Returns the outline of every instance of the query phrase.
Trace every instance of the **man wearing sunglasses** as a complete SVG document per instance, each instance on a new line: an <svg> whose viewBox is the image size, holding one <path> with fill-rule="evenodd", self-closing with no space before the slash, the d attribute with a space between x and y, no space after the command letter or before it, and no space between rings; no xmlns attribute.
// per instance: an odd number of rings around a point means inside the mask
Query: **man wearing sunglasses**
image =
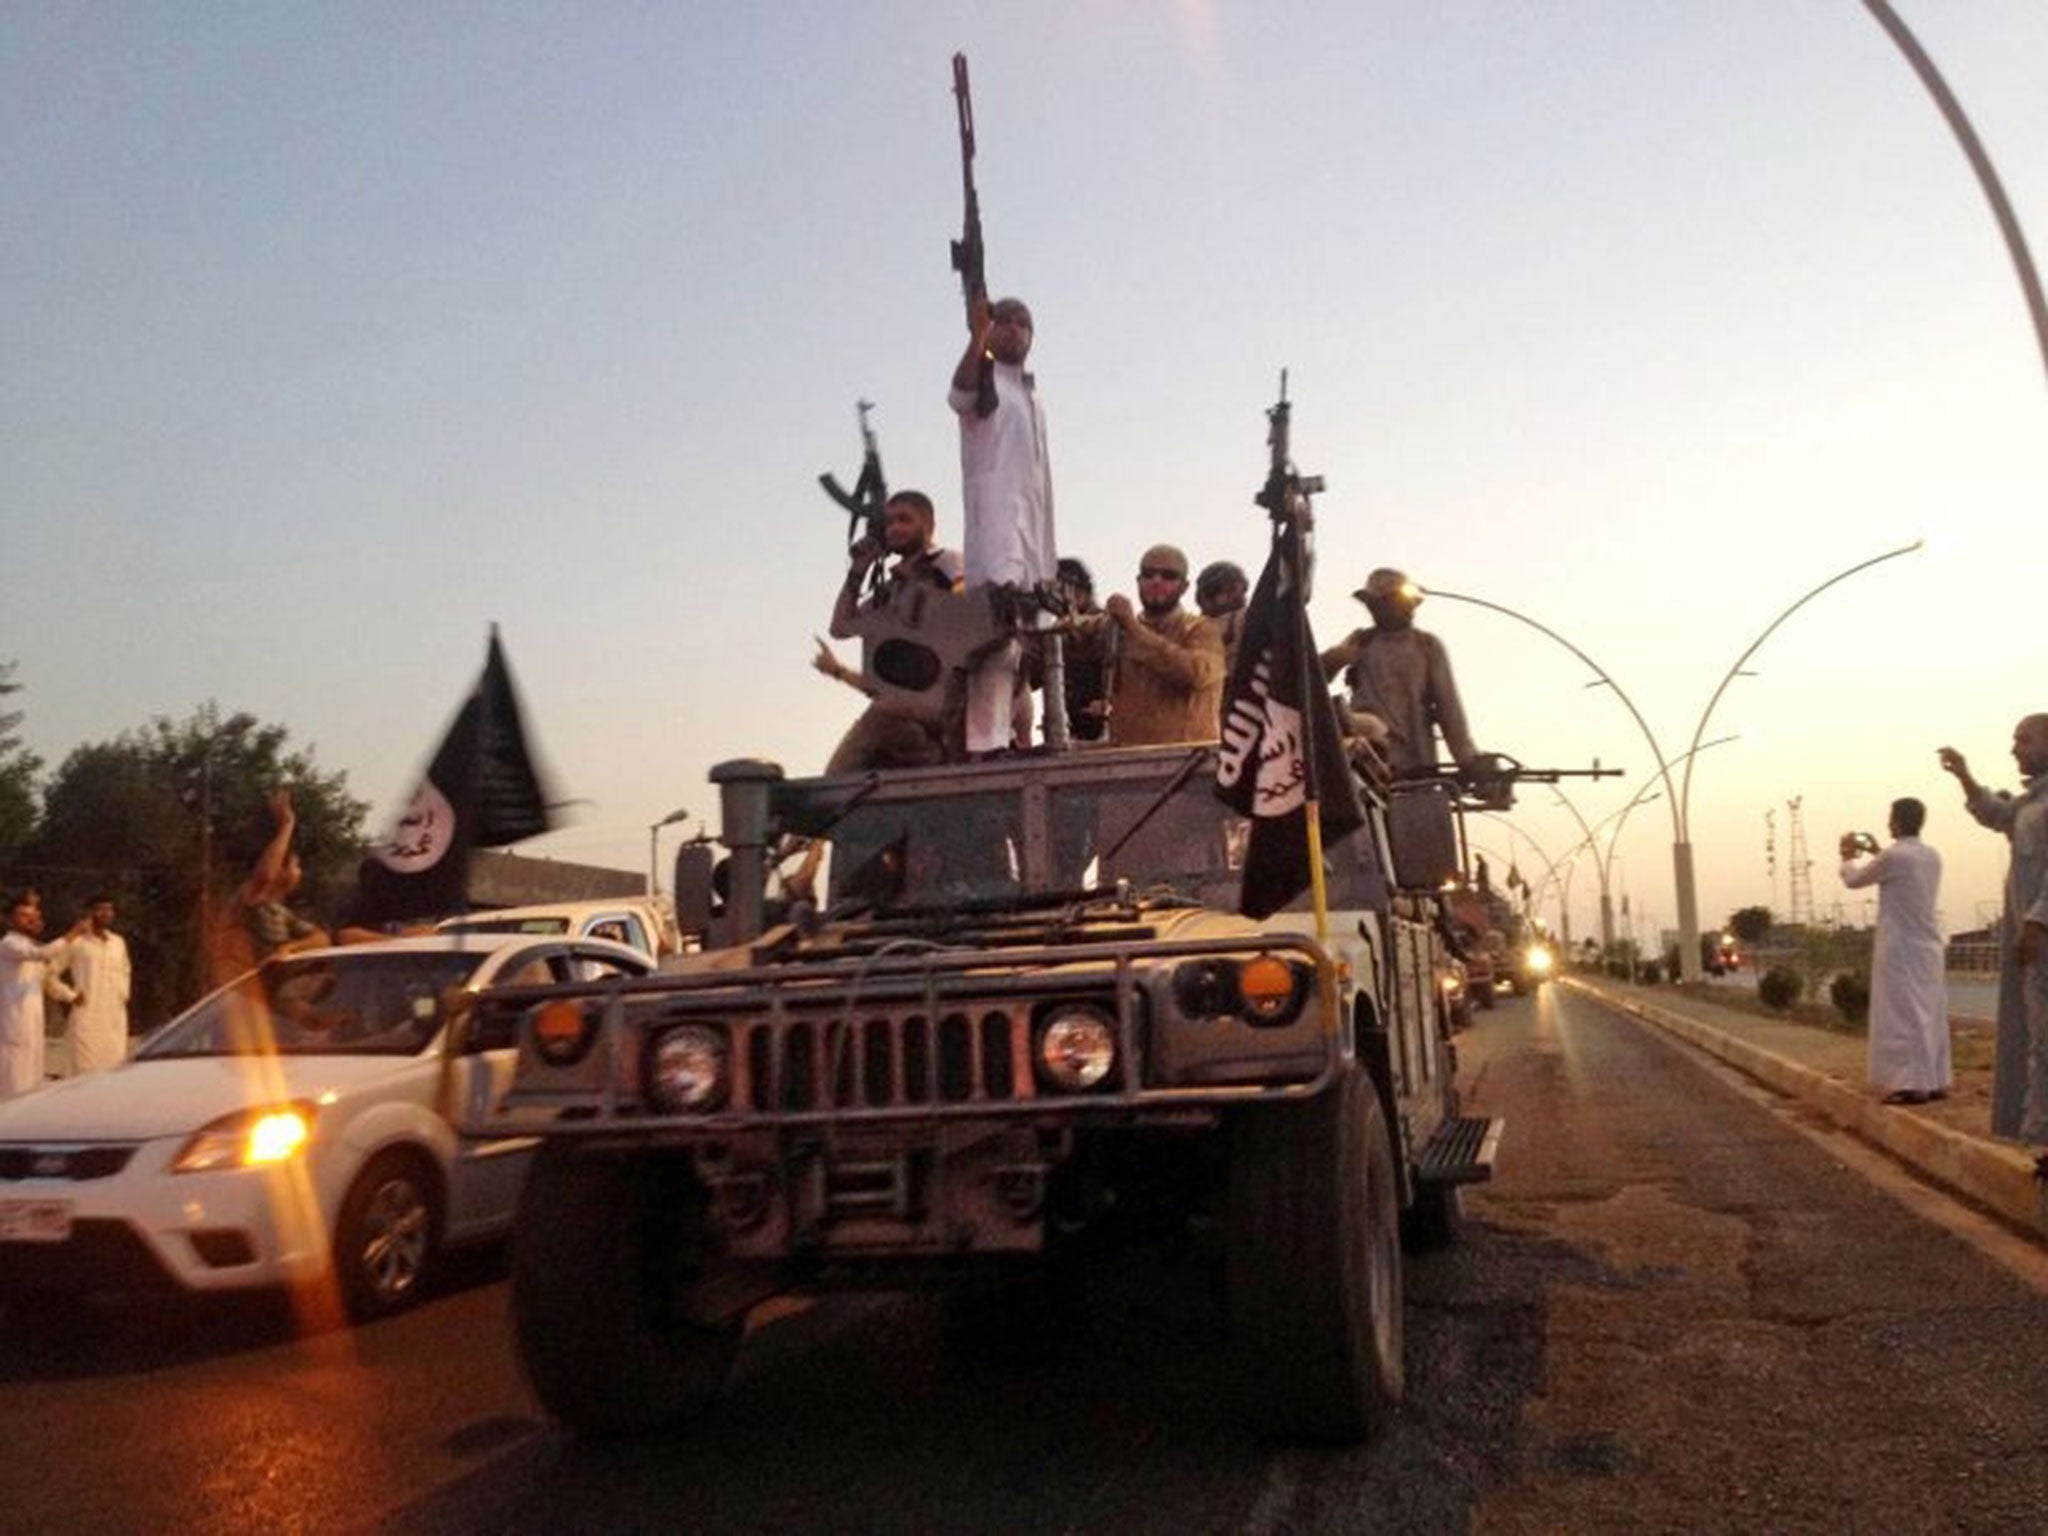
<svg viewBox="0 0 2048 1536"><path fill-rule="evenodd" d="M1179 549L1162 543L1146 551L1138 569L1138 603L1119 593L1106 600L1100 624L1113 627L1118 650L1110 699L1109 739L1114 746L1130 746L1211 740L1218 736L1224 672L1222 637L1211 621L1180 606L1188 588L1188 561Z"/></svg>

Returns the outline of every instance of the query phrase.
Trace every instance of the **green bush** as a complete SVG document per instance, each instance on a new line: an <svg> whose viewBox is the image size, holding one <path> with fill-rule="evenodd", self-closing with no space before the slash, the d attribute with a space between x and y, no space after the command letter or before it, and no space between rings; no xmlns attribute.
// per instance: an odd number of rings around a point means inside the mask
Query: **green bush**
<svg viewBox="0 0 2048 1536"><path fill-rule="evenodd" d="M1803 978L1797 972L1783 966L1773 966L1764 972L1758 981L1758 997L1767 1007L1780 1012L1787 1011L1798 999L1804 988Z"/></svg>
<svg viewBox="0 0 2048 1536"><path fill-rule="evenodd" d="M1664 980L1664 970L1660 961L1650 960L1645 962L1638 968L1638 978L1641 983L1647 985L1658 985Z"/></svg>
<svg viewBox="0 0 2048 1536"><path fill-rule="evenodd" d="M1832 978L1829 988L1830 999L1846 1021L1853 1024L1861 1024L1867 1021L1870 1004L1870 989L1868 979L1859 972L1847 971L1838 973Z"/></svg>

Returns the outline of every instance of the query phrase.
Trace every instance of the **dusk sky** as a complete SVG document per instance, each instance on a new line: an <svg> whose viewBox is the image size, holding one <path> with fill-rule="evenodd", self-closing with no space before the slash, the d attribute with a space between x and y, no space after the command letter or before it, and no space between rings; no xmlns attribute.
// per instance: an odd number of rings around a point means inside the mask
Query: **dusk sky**
<svg viewBox="0 0 2048 1536"><path fill-rule="evenodd" d="M1966 820L1934 750L1954 744L1988 784L2012 785L2011 724L2048 703L2040 634L2048 493L2048 374L1999 230L1956 142L1894 45L1856 0L1556 0L1552 3L765 5L80 5L21 0L0 10L0 662L14 660L27 743L47 760L208 701L284 725L386 820L406 796L500 627L538 745L579 820L524 851L645 869L649 824L680 807L716 817L705 769L735 755L819 768L859 701L806 665L843 571L844 522L814 478L858 469L854 400L871 398L890 482L932 492L947 542L959 534L957 435L943 393L964 332L947 246L961 219L949 55L971 57L991 286L1033 303L1063 551L1090 562L1102 591L1130 590L1139 552L1159 539L1257 571L1266 408L1289 369L1299 465L1322 476L1314 624L1325 645L1365 619L1348 594L1377 565L1527 613L1590 654L1628 693L1674 760L1736 657L1789 603L1859 560L1929 540L1815 598L1769 639L1715 710L1689 798L1704 920L1790 898L1790 799L1800 797L1819 913L1866 914L1835 879L1836 835L1882 828L1891 797L1927 799L1950 929L1996 909L2005 846ZM1627 777L1564 786L1590 823L1621 809L1656 776L1644 734L1567 650L1508 617L1437 597L1418 619L1448 642L1479 743L1539 766L1621 765ZM2035 0L1895 0L1975 121L2029 237L2048 261L2048 7ZM1629 815L1614 872L1642 926L1673 926L1671 807L1659 798ZM1549 788L1526 787L1511 820L1478 836L1534 879L1580 837ZM1570 881L1576 933L1592 932L1598 881L1584 859ZM1765 864L1765 812L1777 813L1776 886Z"/></svg>

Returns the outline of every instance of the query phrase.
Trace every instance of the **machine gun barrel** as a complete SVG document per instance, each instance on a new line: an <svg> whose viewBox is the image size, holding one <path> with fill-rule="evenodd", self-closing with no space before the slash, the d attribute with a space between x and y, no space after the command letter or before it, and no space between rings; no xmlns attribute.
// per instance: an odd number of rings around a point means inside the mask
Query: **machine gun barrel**
<svg viewBox="0 0 2048 1536"><path fill-rule="evenodd" d="M1407 770L1399 775L1394 785L1395 790L1427 787L1446 781L1498 783L1502 782L1548 784L1567 778L1601 778L1621 776L1627 771L1623 768L1602 766L1597 760L1589 768L1543 768L1529 767L1504 754L1488 754L1471 770L1454 763L1437 763L1428 768Z"/></svg>
<svg viewBox="0 0 2048 1536"><path fill-rule="evenodd" d="M963 230L960 238L950 243L952 268L959 274L971 323L976 304L986 305L985 248L978 195L973 168L976 146L968 65L965 53L956 53L952 60L953 82L962 166L963 202ZM976 413L984 418L994 413L996 399L992 359L984 352L976 393Z"/></svg>

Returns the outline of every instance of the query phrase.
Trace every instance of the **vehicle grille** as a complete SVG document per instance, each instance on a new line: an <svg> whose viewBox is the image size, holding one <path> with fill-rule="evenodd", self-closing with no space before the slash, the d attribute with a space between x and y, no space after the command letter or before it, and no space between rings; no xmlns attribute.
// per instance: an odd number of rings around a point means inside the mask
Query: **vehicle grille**
<svg viewBox="0 0 2048 1536"><path fill-rule="evenodd" d="M112 1177L124 1169L136 1151L133 1146L112 1145L108 1146L0 1146L0 1180L59 1179L86 1181Z"/></svg>
<svg viewBox="0 0 2048 1536"><path fill-rule="evenodd" d="M938 1012L882 1013L854 1018L748 1020L738 1024L734 1055L733 1107L747 1112L798 1112L1020 1101L1035 1097L1030 1050L1030 1022L1026 1012L989 1008Z"/></svg>

